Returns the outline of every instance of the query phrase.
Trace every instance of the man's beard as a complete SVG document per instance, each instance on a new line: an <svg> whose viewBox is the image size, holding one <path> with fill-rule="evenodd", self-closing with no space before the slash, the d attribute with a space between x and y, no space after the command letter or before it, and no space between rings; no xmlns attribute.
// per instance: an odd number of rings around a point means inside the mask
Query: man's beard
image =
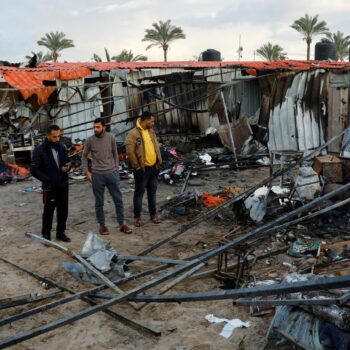
<svg viewBox="0 0 350 350"><path fill-rule="evenodd" d="M101 137L101 136L103 133L103 131L97 132L98 131L94 131L95 136L97 137Z"/></svg>

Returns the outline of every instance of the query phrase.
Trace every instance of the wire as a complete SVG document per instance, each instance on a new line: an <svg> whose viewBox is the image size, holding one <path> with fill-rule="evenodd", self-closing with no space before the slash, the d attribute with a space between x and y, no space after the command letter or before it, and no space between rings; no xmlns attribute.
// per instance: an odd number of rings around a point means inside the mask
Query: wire
<svg viewBox="0 0 350 350"><path fill-rule="evenodd" d="M122 115L126 113L141 109L142 108L147 107L154 104L155 102L156 101L152 101L135 107L130 108L121 112L113 113L106 116L101 117L102 120L120 115ZM195 89L190 90L161 99L160 102L162 101L166 102L167 99L171 99L180 96L187 94L192 93L195 91L201 91L203 87ZM64 130L67 129L72 128L90 123L91 123L91 121L87 121L64 128ZM207 95L204 95L203 97L198 100L200 101L207 97ZM184 106L185 106L194 102L192 101L190 102L183 105ZM73 113L76 114L77 112Z"/></svg>
<svg viewBox="0 0 350 350"><path fill-rule="evenodd" d="M77 114L81 112L104 106L104 105L109 104L111 99L117 98L117 96L112 95L105 97L97 100L107 99L110 100L101 104L90 107L61 116L52 119L50 120L54 121L73 115ZM186 82L193 82L193 79L189 78L189 79L177 81L175 82L166 83L160 86L161 87L166 87ZM155 87L153 86L148 88L147 88L137 92L133 94L130 94L126 97L129 98L133 97L136 95L140 95L149 90L153 90ZM215 76L220 75L223 73L219 72L218 73L207 75L206 78ZM111 85L115 84L116 83L128 83L131 81L123 81L121 82L112 82ZM69 106L71 106L75 104L80 104L84 102L85 101L80 101L82 102L70 103L69 102ZM222 74L226 74L233 72L238 70L236 69L237 70L232 70L227 72ZM210 83L212 82L205 81L204 79L203 83ZM67 103L63 105L60 105L64 107ZM251 79L255 79L257 77L255 77ZM240 79L242 80L246 80L248 79ZM70 87L70 88L74 88L75 86L74 87Z"/></svg>
<svg viewBox="0 0 350 350"><path fill-rule="evenodd" d="M220 90L225 87L233 85L240 83L240 81L234 81L227 84L221 85L221 86L210 91L212 92L203 96L199 96L201 97L196 100L192 100L184 105L185 106L192 103L200 101L211 96L215 94ZM107 123L106 125L115 125L121 123L132 121L138 118L138 116L134 116L136 117L132 117L118 121L114 122ZM179 107L173 107L168 109L161 112L155 112L152 114L157 115L164 115L170 111L171 111L178 108ZM76 131L72 131L67 133L64 133L64 135L67 135L75 133L87 131L92 129L91 126L90 128L82 129ZM89 121L72 126L62 129L63 130L69 129L89 123L91 123L91 121ZM125 114L125 112L121 112L117 114ZM137 107L141 109L144 105L142 106ZM128 131L125 131L121 133L124 133ZM149 102L148 104L145 105L149 105Z"/></svg>

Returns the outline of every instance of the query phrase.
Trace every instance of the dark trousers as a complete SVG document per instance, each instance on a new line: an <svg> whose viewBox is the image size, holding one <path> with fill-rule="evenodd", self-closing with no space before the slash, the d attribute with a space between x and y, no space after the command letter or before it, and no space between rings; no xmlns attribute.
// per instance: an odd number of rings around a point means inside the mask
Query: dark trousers
<svg viewBox="0 0 350 350"><path fill-rule="evenodd" d="M142 203L144 193L147 188L148 207L149 213L151 217L156 214L156 195L158 180L158 174L159 172L156 166L150 167L145 167L145 171L140 170L134 171L135 189L133 201L134 207L134 217L137 218L141 217Z"/></svg>
<svg viewBox="0 0 350 350"><path fill-rule="evenodd" d="M104 205L104 196L105 188L106 186L113 200L115 207L117 220L120 226L124 223L124 212L123 205L122 194L120 190L120 177L118 172L115 171L110 173L104 174L93 173L93 178L92 183L93 191L95 198L95 208L96 216L97 220L100 225L105 224Z"/></svg>
<svg viewBox="0 0 350 350"><path fill-rule="evenodd" d="M57 222L56 231L56 237L58 237L64 233L66 228L66 223L68 216L68 186L66 186L61 188L43 191L43 197L44 209L42 219L42 235L46 238L51 238L50 234L52 227L54 212L56 207Z"/></svg>

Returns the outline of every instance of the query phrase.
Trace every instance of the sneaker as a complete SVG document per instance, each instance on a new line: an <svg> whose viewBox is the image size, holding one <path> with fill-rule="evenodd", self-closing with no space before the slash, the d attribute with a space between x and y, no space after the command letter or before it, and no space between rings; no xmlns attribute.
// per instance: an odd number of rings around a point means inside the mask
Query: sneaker
<svg viewBox="0 0 350 350"><path fill-rule="evenodd" d="M157 214L155 214L151 216L151 221L155 224L159 224L160 222L160 220Z"/></svg>
<svg viewBox="0 0 350 350"><path fill-rule="evenodd" d="M63 232L62 234L58 235L56 235L56 240L65 242L69 242L72 240L64 234Z"/></svg>
<svg viewBox="0 0 350 350"><path fill-rule="evenodd" d="M139 217L135 219L135 226L137 227L141 227L142 222L141 224L141 218Z"/></svg>
<svg viewBox="0 0 350 350"><path fill-rule="evenodd" d="M107 225L101 224L99 229L99 233L102 235L109 235L110 233L107 227L105 226Z"/></svg>

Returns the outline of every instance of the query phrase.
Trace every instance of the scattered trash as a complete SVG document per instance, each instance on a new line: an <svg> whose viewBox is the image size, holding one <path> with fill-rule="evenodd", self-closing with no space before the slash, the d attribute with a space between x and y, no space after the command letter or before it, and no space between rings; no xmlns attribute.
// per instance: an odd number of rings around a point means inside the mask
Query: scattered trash
<svg viewBox="0 0 350 350"><path fill-rule="evenodd" d="M261 222L264 217L266 213L267 205L267 198L269 194L270 190L267 186L265 186L258 189L250 196L244 201L245 207L249 210L249 214L252 220L257 223Z"/></svg>
<svg viewBox="0 0 350 350"><path fill-rule="evenodd" d="M100 237L93 233L89 232L81 250L81 256L89 261L93 266L106 275L107 279L114 280L124 278L127 274L124 270L124 262L117 259L117 251L113 249L110 243L105 244ZM70 273L76 278L91 283L98 284L101 282L99 278L83 265L79 263L62 262L61 265L64 269Z"/></svg>
<svg viewBox="0 0 350 350"><path fill-rule="evenodd" d="M291 245L288 251L287 250L287 254L295 257L299 257L307 253L317 252L317 251L319 247L319 242L313 240L306 242L303 241L299 239L294 242Z"/></svg>
<svg viewBox="0 0 350 350"><path fill-rule="evenodd" d="M212 157L208 154L202 154L204 155L200 155L199 157L202 161L204 163L207 165L213 165L214 163L212 161Z"/></svg>
<svg viewBox="0 0 350 350"><path fill-rule="evenodd" d="M202 200L203 204L207 207L216 207L222 205L225 201L225 199L217 196L213 196L207 193L204 193L202 196Z"/></svg>
<svg viewBox="0 0 350 350"><path fill-rule="evenodd" d="M226 323L221 332L220 335L227 339L231 336L234 330L234 329L239 328L243 328L241 327L247 328L251 326L251 325L250 321L244 322L239 319L232 319L230 320L222 318L215 317L213 314L209 314L205 316L206 320L211 323L221 323L225 322Z"/></svg>
<svg viewBox="0 0 350 350"><path fill-rule="evenodd" d="M38 193L42 193L42 187L39 185L33 185L33 186L25 188L23 192L27 192L30 193L34 192Z"/></svg>

